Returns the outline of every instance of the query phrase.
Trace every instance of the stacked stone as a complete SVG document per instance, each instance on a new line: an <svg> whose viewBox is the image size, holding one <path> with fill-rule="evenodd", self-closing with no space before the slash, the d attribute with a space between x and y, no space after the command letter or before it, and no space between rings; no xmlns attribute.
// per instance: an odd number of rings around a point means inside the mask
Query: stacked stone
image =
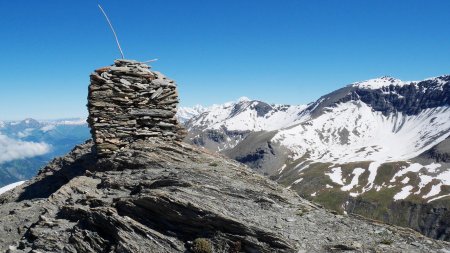
<svg viewBox="0 0 450 253"><path fill-rule="evenodd" d="M96 145L98 155L102 156L111 154L132 142L139 139L158 138L170 141L184 139L185 131L179 124L176 118L177 106L179 101L175 82L158 72L150 71L150 67L146 64L130 60L116 60L114 65L98 69L91 75L91 83L89 87L88 104L89 115L88 120L93 138Z"/></svg>

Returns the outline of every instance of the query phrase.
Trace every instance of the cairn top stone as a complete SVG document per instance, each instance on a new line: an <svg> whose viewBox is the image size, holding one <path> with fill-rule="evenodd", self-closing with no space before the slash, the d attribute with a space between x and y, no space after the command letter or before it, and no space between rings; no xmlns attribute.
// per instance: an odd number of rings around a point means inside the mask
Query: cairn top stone
<svg viewBox="0 0 450 253"><path fill-rule="evenodd" d="M179 101L176 83L158 72L151 71L147 64L133 60L123 59L116 59L113 65L97 69L91 74L88 99L88 108L89 114L88 121L97 151L100 156L111 154L137 140L152 138L158 138L168 141L181 141L185 135L185 130L181 127L176 118L177 107Z"/></svg>
<svg viewBox="0 0 450 253"><path fill-rule="evenodd" d="M125 63L135 64L139 64L141 63L135 60L127 59L116 59L115 62L115 64L119 63L123 63L127 64Z"/></svg>

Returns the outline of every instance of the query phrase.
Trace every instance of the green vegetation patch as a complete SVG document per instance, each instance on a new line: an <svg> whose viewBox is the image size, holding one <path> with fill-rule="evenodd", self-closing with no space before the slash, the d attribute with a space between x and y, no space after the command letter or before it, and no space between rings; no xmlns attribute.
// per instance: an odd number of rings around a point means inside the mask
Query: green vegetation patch
<svg viewBox="0 0 450 253"><path fill-rule="evenodd" d="M199 238L195 239L192 245L191 251L194 253L212 253L213 251L212 243L208 239L204 238Z"/></svg>
<svg viewBox="0 0 450 253"><path fill-rule="evenodd" d="M339 189L326 189L326 191L321 192L317 194L317 196L313 198L314 200L328 209L334 210L342 214L344 210L342 206L349 198L348 192L344 192Z"/></svg>
<svg viewBox="0 0 450 253"><path fill-rule="evenodd" d="M329 177L324 173L328 171L330 165L332 164L326 163L312 163L308 168L302 171L300 177L304 179L299 183L293 184L294 180L290 179L289 181L285 181L283 184L288 186L292 184L292 189L296 191L301 195L307 197L311 194L325 188L326 184L333 185L335 188L340 186L334 183L333 183ZM294 172L296 173L290 178L298 179L298 172Z"/></svg>
<svg viewBox="0 0 450 253"><path fill-rule="evenodd" d="M378 169L376 179L375 177L374 183L377 185L383 185L384 182L386 186L387 185L391 182L390 181L399 170L403 167L409 165L405 162L394 162L390 163L385 163L381 165Z"/></svg>

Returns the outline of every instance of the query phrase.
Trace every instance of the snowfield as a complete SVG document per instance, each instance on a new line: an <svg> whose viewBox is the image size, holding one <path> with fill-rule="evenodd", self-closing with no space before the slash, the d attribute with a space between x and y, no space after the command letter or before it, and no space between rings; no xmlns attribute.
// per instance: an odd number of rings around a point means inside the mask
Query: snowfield
<svg viewBox="0 0 450 253"><path fill-rule="evenodd" d="M310 159L319 162L344 163L360 161L374 161L379 163L408 160L417 156L450 136L450 107L441 107L423 110L420 114L409 116L399 112L386 116L374 110L366 104L360 101L352 101L345 103L340 103L335 108L330 108L323 114L316 118L289 129L279 131L273 139L293 151L294 160L308 154Z"/></svg>

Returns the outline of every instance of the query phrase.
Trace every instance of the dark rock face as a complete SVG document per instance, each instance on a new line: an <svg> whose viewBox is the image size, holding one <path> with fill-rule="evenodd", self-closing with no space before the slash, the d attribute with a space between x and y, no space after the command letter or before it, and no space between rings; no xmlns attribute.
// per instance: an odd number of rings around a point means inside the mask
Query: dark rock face
<svg viewBox="0 0 450 253"><path fill-rule="evenodd" d="M216 151L224 149L225 150L229 148L226 144L233 142L238 142L246 138L250 131L231 131L224 128L220 128L222 129L216 130L212 129L202 130L189 131L185 139L185 142L198 146L207 148L207 149Z"/></svg>
<svg viewBox="0 0 450 253"><path fill-rule="evenodd" d="M383 112L386 115L393 112L403 112L408 115L413 115L417 114L422 110L441 106L450 105L450 76L445 76L436 79L428 80L403 86L396 86L392 85L379 90L360 89L356 91L353 91L351 95L342 100L344 102L349 100L353 97L358 96L362 101L371 106L374 110ZM436 82L442 82L446 84L436 85Z"/></svg>
<svg viewBox="0 0 450 253"><path fill-rule="evenodd" d="M223 154L248 166L259 173L268 176L274 175L274 168L280 168L283 164L282 162L289 153L286 149L277 145L273 145L270 141L266 141L274 136L276 132L255 132L250 134L235 147L233 149L225 150Z"/></svg>
<svg viewBox="0 0 450 253"><path fill-rule="evenodd" d="M243 101L240 103L235 104L232 111L229 117L233 117L244 111L248 109L248 107L256 111L257 115L257 117L263 117L270 112L274 110L273 106L261 101L253 101L249 106L248 101Z"/></svg>
<svg viewBox="0 0 450 253"><path fill-rule="evenodd" d="M413 228L426 236L442 240L450 241L450 206L448 201L439 201L439 200L429 204L425 203L413 203L409 201L401 201L393 202L389 205L388 209L376 216L373 210L377 210L377 204L361 198L348 198L348 202L346 206L346 210L368 217L372 217L387 223L399 225Z"/></svg>
<svg viewBox="0 0 450 253"><path fill-rule="evenodd" d="M429 150L420 155L419 158L425 159L429 159L433 160L437 162L450 163L450 137L433 147Z"/></svg>
<svg viewBox="0 0 450 253"><path fill-rule="evenodd" d="M269 105L269 104L261 102L259 102L254 106L256 111L257 111L257 116L259 117L263 117L272 110L272 106Z"/></svg>
<svg viewBox="0 0 450 253"><path fill-rule="evenodd" d="M152 137L156 137L168 140L180 140L184 138L184 133L175 116L178 103L178 95L175 83L159 73L150 71L149 66L135 61L125 60L116 60L114 66L97 69L91 76L91 83L89 87L88 105L89 113L88 121L96 146L99 155L105 155L113 152L137 139L146 139Z"/></svg>
<svg viewBox="0 0 450 253"><path fill-rule="evenodd" d="M381 89L367 89L350 86L345 87L335 91L322 97L316 102L310 105L306 110L311 112L313 116L320 115L325 107L333 106L338 103L359 100L371 106L375 111L379 111L386 115L395 112L402 112L408 115L414 115L425 109L450 105L450 76L442 76L433 79L412 83L408 85L400 86L392 85L384 87Z"/></svg>

